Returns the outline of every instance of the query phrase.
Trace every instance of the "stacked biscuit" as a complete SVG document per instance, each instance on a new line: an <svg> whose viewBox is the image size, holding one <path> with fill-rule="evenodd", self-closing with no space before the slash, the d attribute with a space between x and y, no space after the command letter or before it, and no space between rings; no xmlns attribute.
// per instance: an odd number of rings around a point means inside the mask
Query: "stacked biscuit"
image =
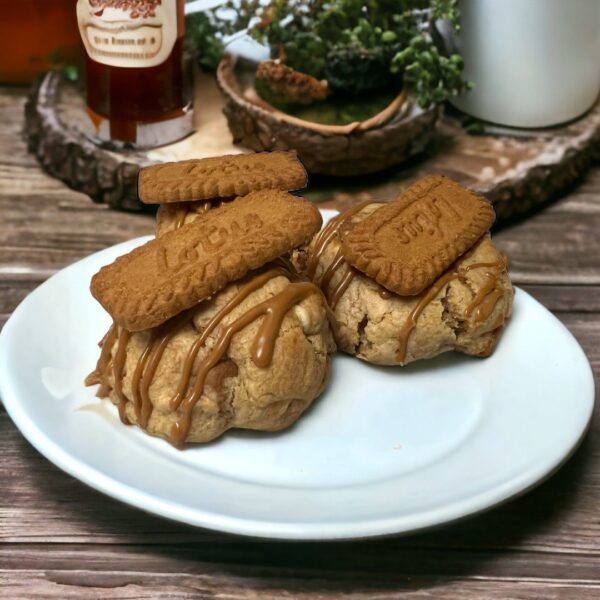
<svg viewBox="0 0 600 600"><path fill-rule="evenodd" d="M100 384L97 395L110 398L119 407L120 418L180 446L187 442L207 442L233 427L273 431L290 426L323 390L330 370L330 356L335 350L325 301L319 287L299 276L286 257L294 249L307 243L322 225L319 211L308 202L287 192L306 186L306 173L293 153L275 153L235 156L161 165L141 171L138 190L142 201L160 203L156 238L100 270L91 281L91 292L113 318L113 325L101 343L102 351L95 371L88 377L87 384Z"/></svg>
<svg viewBox="0 0 600 600"><path fill-rule="evenodd" d="M512 309L513 292L505 259L492 244L488 231L494 219L494 212L488 201L445 177L429 175L411 186L394 201L384 204L366 202L335 218L319 233L298 259L309 277L323 289L337 322L336 341L341 349L369 362L385 365L403 365L418 359L429 358L449 350L457 350L474 356L487 356L492 353Z"/></svg>
<svg viewBox="0 0 600 600"><path fill-rule="evenodd" d="M488 231L495 217L490 203L445 177L425 177L388 204L366 202L336 217L321 230L320 212L304 199L288 193L306 186L306 173L294 154L277 152L170 163L141 170L138 193L144 202L159 203L156 238L103 268L92 280L91 291L113 318L113 324L101 343L101 356L87 384L100 384L98 396L110 398L119 408L121 419L169 440L175 445L212 440L233 427L273 431L290 426L322 391L329 376L331 355L337 347L371 363L399 366L453 349L476 356L490 356L512 310L513 293L504 258L492 244Z"/></svg>

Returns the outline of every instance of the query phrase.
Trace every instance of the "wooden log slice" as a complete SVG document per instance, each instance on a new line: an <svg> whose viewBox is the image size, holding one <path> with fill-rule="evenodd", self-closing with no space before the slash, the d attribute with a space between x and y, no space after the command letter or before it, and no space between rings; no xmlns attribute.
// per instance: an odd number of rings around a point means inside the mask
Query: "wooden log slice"
<svg viewBox="0 0 600 600"><path fill-rule="evenodd" d="M87 115L82 91L68 81L58 72L50 72L34 85L25 108L25 132L29 151L35 153L45 171L63 181L73 189L86 193L95 201L126 210L146 210L137 197L137 174L141 166L152 164L145 153L110 144L98 144L93 140L94 131L92 122Z"/></svg>
<svg viewBox="0 0 600 600"><path fill-rule="evenodd" d="M500 221L526 213L554 198L581 176L593 162L600 160L600 100L585 116L569 124L545 130L527 131L486 127L483 134L469 135L455 114L447 114L440 120L429 145L417 158L378 174L356 177L312 177L308 197L326 207L343 209L368 198L383 201L392 199L411 182L427 173L445 174L483 194L494 203ZM86 193L95 201L126 210L149 210L137 201L137 174L140 167L156 162L243 152L248 150L234 144L224 114L224 102L213 77L199 73L196 82L195 111L195 133L182 141L150 151L145 151L94 142L94 127L87 116L82 90L64 80L58 73L50 72L34 86L27 104L25 133L30 151L34 152L45 170L71 187Z"/></svg>

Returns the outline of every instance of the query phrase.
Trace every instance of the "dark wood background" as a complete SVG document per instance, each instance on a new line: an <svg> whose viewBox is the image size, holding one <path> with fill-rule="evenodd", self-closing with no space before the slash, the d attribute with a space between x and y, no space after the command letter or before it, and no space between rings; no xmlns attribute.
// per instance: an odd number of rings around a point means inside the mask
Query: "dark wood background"
<svg viewBox="0 0 600 600"><path fill-rule="evenodd" d="M575 455L556 475L528 494L490 512L441 529L414 536L352 543L293 543L258 541L191 528L150 516L97 493L53 467L25 441L0 406L0 595L9 598L161 598L389 598L404 595L410 598L572 598L580 600L600 598L600 421L596 413L590 432ZM112 212L45 175L27 152L21 135L25 89L0 87L0 327L21 299L58 269L93 252L126 239L151 232L151 217ZM590 358L598 385L600 376L600 171L597 167L563 198L533 217L497 232L496 241L511 258L512 279L556 313L578 339Z"/></svg>

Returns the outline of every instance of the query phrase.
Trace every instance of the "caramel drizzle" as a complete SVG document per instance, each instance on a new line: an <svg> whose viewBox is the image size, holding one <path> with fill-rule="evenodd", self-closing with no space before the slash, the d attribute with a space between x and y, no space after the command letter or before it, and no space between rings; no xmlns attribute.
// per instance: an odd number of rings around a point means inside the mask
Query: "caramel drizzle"
<svg viewBox="0 0 600 600"><path fill-rule="evenodd" d="M226 352L233 336L260 317L264 318L254 342L251 350L253 362L259 367L263 368L268 366L272 359L276 338L284 318L289 309L296 304L315 292L315 287L312 283L304 282L290 284L278 294L253 307L220 331L213 347L196 372L196 380L192 389L179 403L177 407L181 415L174 424L171 431L171 439L176 446L182 445L190 429L193 409L200 398L204 387L207 374L221 359Z"/></svg>
<svg viewBox="0 0 600 600"><path fill-rule="evenodd" d="M112 324L109 330L98 344L101 349L101 354L97 362L96 369L85 378L85 386L101 384L95 395L101 398L106 396L109 392L111 387L107 379L104 375L107 371L112 361L112 356L111 351L114 344L117 339L118 334L116 325Z"/></svg>
<svg viewBox="0 0 600 600"><path fill-rule="evenodd" d="M343 275L338 283L330 292L328 296L328 300L330 307L334 311L338 303L352 282L356 275L355 270L349 267L348 271Z"/></svg>
<svg viewBox="0 0 600 600"><path fill-rule="evenodd" d="M176 446L183 445L191 426L193 409L202 396L208 377L224 356L234 335L259 318L264 317L251 349L252 360L259 368L265 368L271 363L278 334L285 316L292 307L314 293L322 293L315 285L307 281L291 282L280 292L253 307L226 326L218 333L213 347L197 368L194 382L191 388L192 369L198 354L212 332L222 323L223 319L251 294L277 276L283 276L291 280L295 276L282 266L275 266L260 274L244 285L210 321L188 350L177 390L169 404L171 409L180 413L171 430L170 441ZM147 343L138 360L132 379L132 402L140 427L147 428L153 409L149 396L149 390L167 345L180 328L192 321L194 309L190 309L152 331ZM122 390L122 378L130 332L113 324L102 344L102 351L96 369L86 380L87 385L102 383L100 392L105 396L110 389L107 376L111 361L111 349L116 341L117 347L112 363L115 393L119 401L119 413L123 422L128 422L125 412L127 399ZM232 369L226 369L219 376L219 382L230 374Z"/></svg>
<svg viewBox="0 0 600 600"><path fill-rule="evenodd" d="M497 280L492 280L491 285L492 283L493 289L485 296L484 296L475 314L475 323L480 323L486 320L493 312L498 302L503 296L503 291L496 287ZM475 299L472 303L475 304Z"/></svg>
<svg viewBox="0 0 600 600"><path fill-rule="evenodd" d="M475 322L479 323L489 317L503 293L501 289L497 288L498 278L501 272L506 269L506 261L473 263L453 271L447 272L434 282L431 286L421 297L400 329L398 350L396 355L400 364L405 361L409 339L412 332L415 328L418 320L424 310L437 296L442 289L450 282L457 279L465 281L466 273L472 270L484 268L495 269L485 274L489 280L475 296L475 297L464 313L467 319L477 307Z"/></svg>
<svg viewBox="0 0 600 600"><path fill-rule="evenodd" d="M286 276L292 280L296 281L302 279L306 279L299 274L294 265L291 261L289 257L285 256L280 256L273 261L272 260L273 264L286 270L287 271Z"/></svg>
<svg viewBox="0 0 600 600"><path fill-rule="evenodd" d="M153 410L153 406L149 397L149 390L165 350L170 340L185 323L190 320L189 310L152 331L150 338L140 357L136 366L132 380L132 401L138 422L142 428L146 429Z"/></svg>
<svg viewBox="0 0 600 600"><path fill-rule="evenodd" d="M486 262L472 263L461 268L460 270L464 272L468 272L475 269L484 268L500 269L500 271L504 271L506 268L506 262L503 257L500 261Z"/></svg>
<svg viewBox="0 0 600 600"><path fill-rule="evenodd" d="M117 349L112 361L112 368L114 384L113 389L119 402L118 406L119 416L121 420L124 424L129 424L129 420L126 414L126 407L127 399L122 390L122 382L123 374L127 353L127 346L132 333L122 328L119 328L117 342Z"/></svg>
<svg viewBox="0 0 600 600"><path fill-rule="evenodd" d="M271 279L279 275L287 276L287 272L282 268L274 268L262 273L242 287L237 293L208 323L200 335L191 346L185 359L181 378L175 394L170 401L170 409L177 410L182 403L190 386L190 382L193 365L201 348L203 347L207 339L214 330L230 312L248 297L252 293L257 290L265 284ZM200 385L196 374L196 383L193 391ZM200 386L200 393L201 395L202 389Z"/></svg>
<svg viewBox="0 0 600 600"><path fill-rule="evenodd" d="M317 234L314 244L314 249L309 258L306 271L308 277L323 290L328 290L330 283L342 267L346 266L346 271L335 285L329 291L327 298L330 307L334 310L343 295L356 275L355 269L344 260L341 249L339 248L332 261L318 279L314 277L321 258L335 238L343 225L367 206L374 203L372 200L367 200L330 220L326 226Z"/></svg>
<svg viewBox="0 0 600 600"><path fill-rule="evenodd" d="M503 296L503 290L498 287L498 276L507 266L507 260L503 255L501 261L490 263L476 263L467 266L464 270L468 271L474 268L484 268L497 269L499 270L486 272L485 276L488 280L476 294L472 301L468 306L465 312L465 317L470 317L475 310L474 320L476 324L483 322L491 315L501 297Z"/></svg>
<svg viewBox="0 0 600 600"><path fill-rule="evenodd" d="M339 248L336 253L332 261L325 270L321 276L319 282L319 286L323 289L327 289L333 277L344 262L344 258L342 254L341 248Z"/></svg>

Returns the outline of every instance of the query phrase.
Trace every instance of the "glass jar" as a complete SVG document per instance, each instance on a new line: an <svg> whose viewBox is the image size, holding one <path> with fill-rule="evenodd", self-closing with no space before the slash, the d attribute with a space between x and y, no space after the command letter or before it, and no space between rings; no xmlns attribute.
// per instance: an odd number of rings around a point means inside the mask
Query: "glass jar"
<svg viewBox="0 0 600 600"><path fill-rule="evenodd" d="M100 138L133 143L141 147L150 147L172 142L189 134L192 130L192 76L191 61L186 60L184 44L185 23L184 18L184 0L77 0L77 13L80 32L86 51L86 90L88 111Z"/></svg>

